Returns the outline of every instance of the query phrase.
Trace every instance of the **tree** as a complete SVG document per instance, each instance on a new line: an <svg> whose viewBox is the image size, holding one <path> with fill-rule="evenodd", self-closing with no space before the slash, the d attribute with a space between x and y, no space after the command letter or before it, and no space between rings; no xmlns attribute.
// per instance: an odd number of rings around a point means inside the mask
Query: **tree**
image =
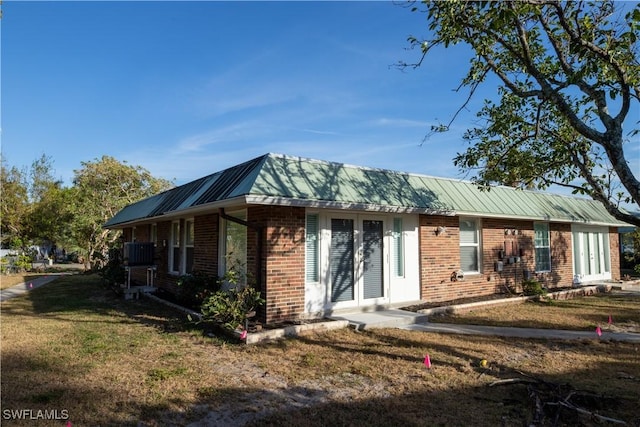
<svg viewBox="0 0 640 427"><path fill-rule="evenodd" d="M46 193L54 187L60 188L62 184L61 180L54 177L53 157L43 154L41 156L32 162L28 175L29 175L28 186L29 198L32 203L37 203L46 197Z"/></svg>
<svg viewBox="0 0 640 427"><path fill-rule="evenodd" d="M2 157L0 172L0 184L1 188L0 207L0 222L2 247L19 248L23 246L22 238L23 226L23 221L27 214L28 206L28 192L22 172L15 167L8 168L5 159Z"/></svg>
<svg viewBox="0 0 640 427"><path fill-rule="evenodd" d="M479 124L466 132L463 138L470 144L468 149L454 158L454 163L464 171L476 174L471 177L480 187L488 189L495 183L542 189L555 185L571 188L574 193L584 194L601 202L613 216L623 221L640 226L640 218L629 214L621 205L627 203L640 207L640 184L635 167L630 165L625 156L625 143L632 140L638 143L638 105L640 101L640 65L638 59L640 36L640 6L611 1L586 2L527 0L514 2L466 1L425 1L421 4L411 3L412 10L425 12L433 39L427 40L409 37L410 46L421 49L420 59L413 64L399 63L401 67L419 67L432 49L462 44L469 46L475 55L471 58L469 68L458 89L468 88L469 96L448 124L434 126L431 132L446 131L462 109L466 108L477 89L491 77L497 78L499 86L497 100L487 99L478 113Z"/></svg>
<svg viewBox="0 0 640 427"><path fill-rule="evenodd" d="M120 162L110 156L104 156L91 162L81 162L82 169L74 171L75 211L75 218L72 232L74 238L84 250L86 261L90 263L92 267L101 267L105 260L108 250L117 241L118 233L111 230L106 230L102 226L120 210L129 204L172 187L172 183L166 180L155 178L145 169L139 166L134 167Z"/></svg>
<svg viewBox="0 0 640 427"><path fill-rule="evenodd" d="M25 174L28 199L28 206L27 213L21 223L21 230L22 238L25 244L66 246L73 246L73 242L69 238L71 224L74 218L73 211L73 190L63 187L63 181L54 177L53 157L43 154L32 162L31 166Z"/></svg>
<svg viewBox="0 0 640 427"><path fill-rule="evenodd" d="M30 212L24 224L24 233L28 240L35 243L49 242L59 247L64 247L68 249L74 249L76 246L71 234L72 225L75 219L75 211L73 207L75 200L75 191L70 188L63 188L60 181L52 182L48 186L42 186L38 202L31 203Z"/></svg>

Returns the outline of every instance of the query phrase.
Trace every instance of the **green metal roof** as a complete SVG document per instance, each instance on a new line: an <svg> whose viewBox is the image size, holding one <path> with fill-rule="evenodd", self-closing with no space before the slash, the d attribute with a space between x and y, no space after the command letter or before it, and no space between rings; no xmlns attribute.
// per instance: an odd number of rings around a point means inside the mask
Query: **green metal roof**
<svg viewBox="0 0 640 427"><path fill-rule="evenodd" d="M370 210L377 211L418 212L430 214L461 215L514 218L618 226L627 225L612 217L599 202L587 199L504 187L493 187L488 191L481 191L472 182L413 174L272 154L267 154L257 158L145 199L126 207L107 222L104 227L116 227L163 216L198 209L222 207L226 204L276 204Z"/></svg>

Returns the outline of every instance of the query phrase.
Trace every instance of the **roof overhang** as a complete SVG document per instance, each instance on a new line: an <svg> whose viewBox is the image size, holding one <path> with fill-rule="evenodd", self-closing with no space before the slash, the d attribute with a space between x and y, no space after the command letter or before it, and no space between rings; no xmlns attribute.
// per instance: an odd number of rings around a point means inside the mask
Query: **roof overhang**
<svg viewBox="0 0 640 427"><path fill-rule="evenodd" d="M435 215L454 216L456 213L448 210L441 210L418 207L409 207L385 205L360 203L304 199L270 196L250 195L246 197L246 204L289 206L322 209L347 210L355 210L371 212L396 213L417 213Z"/></svg>
<svg viewBox="0 0 640 427"><path fill-rule="evenodd" d="M120 223L104 228L115 229L121 229L140 224L145 224L160 221L166 221L178 218L182 218L190 216L194 216L200 214L216 212L220 208L240 207L246 204L246 196L238 196L238 197L200 205L180 210L160 214L152 217L148 217Z"/></svg>
<svg viewBox="0 0 640 427"><path fill-rule="evenodd" d="M628 224L619 222L594 222L582 220L578 218L572 219L545 217L496 214L481 212L471 212L419 207L410 207L374 204L292 198L288 197L256 195L243 195L232 198L165 213L152 217L143 218L112 225L108 229L120 229L141 224L153 223L159 220L169 220L208 213L214 213L221 208L241 207L251 205L269 205L299 207L318 209L347 210L355 210L369 212L406 214L416 214L450 216L457 216L534 221L614 227L628 227Z"/></svg>
<svg viewBox="0 0 640 427"><path fill-rule="evenodd" d="M484 218L501 219L521 220L558 223L575 224L595 226L618 227L626 226L626 223L616 222L618 223L610 222L589 221L577 218L573 219L560 218L556 218L548 216L527 216L509 215L485 213L456 211L454 214L455 216L476 217Z"/></svg>

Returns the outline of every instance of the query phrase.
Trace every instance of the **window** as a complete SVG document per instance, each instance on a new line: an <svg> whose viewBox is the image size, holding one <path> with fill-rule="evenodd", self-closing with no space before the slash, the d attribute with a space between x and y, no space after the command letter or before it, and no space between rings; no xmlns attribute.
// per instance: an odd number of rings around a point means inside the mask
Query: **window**
<svg viewBox="0 0 640 427"><path fill-rule="evenodd" d="M132 227L131 232L131 242L135 242L136 240L136 227Z"/></svg>
<svg viewBox="0 0 640 427"><path fill-rule="evenodd" d="M393 231L392 235L393 243L393 269L395 277L404 277L404 253L403 230L402 218L393 218Z"/></svg>
<svg viewBox="0 0 640 427"><path fill-rule="evenodd" d="M479 231L478 220L474 219L460 219L460 266L464 273L478 273L480 264L479 257L480 252L479 243Z"/></svg>
<svg viewBox="0 0 640 427"><path fill-rule="evenodd" d="M239 223L229 220L225 220L223 230L224 258L221 263L224 267L223 274L232 271L238 274L238 284L246 284L247 244L247 227ZM246 211L239 211L232 213L228 214L242 221L246 221Z"/></svg>
<svg viewBox="0 0 640 427"><path fill-rule="evenodd" d="M306 220L306 238L305 242L306 250L305 254L306 260L305 262L306 266L306 283L313 283L319 281L319 214L308 214Z"/></svg>
<svg viewBox="0 0 640 427"><path fill-rule="evenodd" d="M191 273L193 269L194 257L194 220L185 220L185 258L186 262L185 267L185 273L187 274Z"/></svg>
<svg viewBox="0 0 640 427"><path fill-rule="evenodd" d="M170 258L170 271L175 273L179 273L181 261L180 256L180 222L172 222L171 242L170 249L171 247Z"/></svg>
<svg viewBox="0 0 640 427"><path fill-rule="evenodd" d="M150 229L149 233L150 237L150 241L154 243L154 246L158 245L157 244L157 223L156 225L155 223L150 225Z"/></svg>
<svg viewBox="0 0 640 427"><path fill-rule="evenodd" d="M535 259L535 270L538 272L545 272L551 270L550 243L549 232L549 227L548 223L534 223L534 237Z"/></svg>

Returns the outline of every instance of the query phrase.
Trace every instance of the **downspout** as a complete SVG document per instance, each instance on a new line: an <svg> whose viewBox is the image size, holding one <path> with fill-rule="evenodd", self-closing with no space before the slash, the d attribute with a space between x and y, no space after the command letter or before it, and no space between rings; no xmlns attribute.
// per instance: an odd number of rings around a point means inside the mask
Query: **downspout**
<svg viewBox="0 0 640 427"><path fill-rule="evenodd" d="M219 212L220 216L224 219L244 226L253 229L257 234L257 266L256 279L258 284L262 289L262 246L263 248L262 240L264 227L259 225L253 224L248 222L226 214L224 208L219 208Z"/></svg>

